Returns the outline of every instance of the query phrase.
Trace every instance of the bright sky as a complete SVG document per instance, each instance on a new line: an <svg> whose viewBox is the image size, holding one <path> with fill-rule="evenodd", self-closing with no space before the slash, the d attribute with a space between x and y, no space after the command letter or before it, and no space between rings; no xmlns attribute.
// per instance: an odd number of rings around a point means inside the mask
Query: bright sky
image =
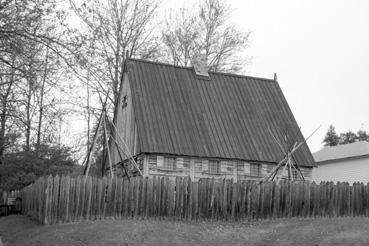
<svg viewBox="0 0 369 246"><path fill-rule="evenodd" d="M277 73L279 83L305 137L309 135L321 124L320 130L309 139L308 143L313 153L322 147L321 143L330 124L334 125L338 133L350 130L356 132L360 129L369 130L369 0L363 0L284 0L280 1L264 0L229 0L233 13L231 20L243 31L252 31L251 46L245 53L253 59L247 70L249 75L271 78ZM173 1L166 0L164 4L173 5ZM176 1L176 6L181 5Z"/></svg>

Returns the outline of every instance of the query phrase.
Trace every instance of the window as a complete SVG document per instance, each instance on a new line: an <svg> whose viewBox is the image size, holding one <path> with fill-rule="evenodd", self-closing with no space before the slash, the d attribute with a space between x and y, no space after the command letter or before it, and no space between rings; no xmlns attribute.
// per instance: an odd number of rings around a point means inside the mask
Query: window
<svg viewBox="0 0 369 246"><path fill-rule="evenodd" d="M190 167L190 159L188 158L184 158L183 163L183 168L189 169Z"/></svg>
<svg viewBox="0 0 369 246"><path fill-rule="evenodd" d="M136 162L140 170L143 171L143 159L144 158L140 157L136 160Z"/></svg>
<svg viewBox="0 0 369 246"><path fill-rule="evenodd" d="M149 156L148 159L148 164L149 168L152 167L158 166L157 165L157 157L155 156Z"/></svg>
<svg viewBox="0 0 369 246"><path fill-rule="evenodd" d="M171 170L175 170L176 168L176 158L172 157L165 157L164 160L164 168Z"/></svg>
<svg viewBox="0 0 369 246"><path fill-rule="evenodd" d="M219 161L209 160L208 169L209 172L212 173L217 173L217 174L221 173L220 163Z"/></svg>
<svg viewBox="0 0 369 246"><path fill-rule="evenodd" d="M299 171L294 168L292 172L292 176L294 180L298 180L301 179L300 173L298 172Z"/></svg>
<svg viewBox="0 0 369 246"><path fill-rule="evenodd" d="M243 162L239 162L238 160L237 165L237 173L240 174L244 174L245 172L245 166Z"/></svg>
<svg viewBox="0 0 369 246"><path fill-rule="evenodd" d="M251 176L260 177L261 175L261 166L260 164L252 163L250 165L250 174Z"/></svg>
<svg viewBox="0 0 369 246"><path fill-rule="evenodd" d="M196 159L194 163L195 163L195 172L202 172L202 160L198 159Z"/></svg>

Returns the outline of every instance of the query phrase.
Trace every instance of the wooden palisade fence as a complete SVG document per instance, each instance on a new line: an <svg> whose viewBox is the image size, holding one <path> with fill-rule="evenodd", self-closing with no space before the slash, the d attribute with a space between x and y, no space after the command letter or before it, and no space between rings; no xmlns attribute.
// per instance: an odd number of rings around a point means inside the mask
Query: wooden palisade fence
<svg viewBox="0 0 369 246"><path fill-rule="evenodd" d="M300 217L369 216L369 186L358 182L351 186L347 183L324 183L318 184L307 182L297 182L283 181L278 184L271 182L264 183L253 181L244 181L235 183L230 180L203 179L193 183L189 178L182 178L170 179L166 177L143 178L139 177L130 180L118 178L103 178L83 177L71 178L67 176L49 176L38 180L21 191L23 213L28 215L45 224L86 220L92 220L110 218L145 218L193 220L249 220Z"/></svg>

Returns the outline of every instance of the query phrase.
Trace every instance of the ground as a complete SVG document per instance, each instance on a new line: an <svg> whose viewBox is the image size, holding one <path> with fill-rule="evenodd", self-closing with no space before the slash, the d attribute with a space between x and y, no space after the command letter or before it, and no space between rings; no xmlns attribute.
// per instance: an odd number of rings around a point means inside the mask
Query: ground
<svg viewBox="0 0 369 246"><path fill-rule="evenodd" d="M338 218L296 219L265 221L248 223L249 222L181 222L157 220L115 220L93 221L45 226L40 225L19 214L0 218L0 235L4 246L20 245L39 246L53 245L51 246L110 245L192 245L268 245L284 246L289 245L369 245L369 218Z"/></svg>

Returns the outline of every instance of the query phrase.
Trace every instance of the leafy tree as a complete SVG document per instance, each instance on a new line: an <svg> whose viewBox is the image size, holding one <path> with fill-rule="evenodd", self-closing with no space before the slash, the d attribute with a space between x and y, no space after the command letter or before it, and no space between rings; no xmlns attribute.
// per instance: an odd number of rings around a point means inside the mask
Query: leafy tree
<svg viewBox="0 0 369 246"><path fill-rule="evenodd" d="M350 131L343 133L337 134L333 125L330 125L330 126L323 141L325 147L326 146L333 146L346 144L355 142L360 141L369 141L369 134L368 132L364 130L359 130L356 135L354 132Z"/></svg>
<svg viewBox="0 0 369 246"><path fill-rule="evenodd" d="M340 145L345 144L356 142L357 138L356 134L354 132L350 131L349 132L343 133L340 134L340 138L339 143Z"/></svg>
<svg viewBox="0 0 369 246"><path fill-rule="evenodd" d="M367 131L363 130L359 130L357 133L357 137L358 141L368 141L369 143L369 133Z"/></svg>
<svg viewBox="0 0 369 246"><path fill-rule="evenodd" d="M59 146L41 145L38 152L34 151L24 151L6 154L4 158L4 164L0 166L0 189L10 190L11 189L19 189L33 182L38 178L45 175L68 174L76 175L81 174L81 168L72 157L72 153L70 148L63 146Z"/></svg>
<svg viewBox="0 0 369 246"><path fill-rule="evenodd" d="M187 66L199 55L207 57L209 69L212 71L228 71L237 72L241 70L245 64L245 60L240 58L238 54L248 47L250 32L244 33L240 31L233 25L227 23L230 13L229 7L225 4L218 0L206 0L199 5L195 11L182 8L178 13L174 13L167 18L164 29L162 31L162 41L164 45L163 59L177 65Z"/></svg>
<svg viewBox="0 0 369 246"><path fill-rule="evenodd" d="M335 130L334 126L332 125L330 125L327 131L326 135L323 140L324 146L335 146L339 144L340 137L338 135Z"/></svg>

